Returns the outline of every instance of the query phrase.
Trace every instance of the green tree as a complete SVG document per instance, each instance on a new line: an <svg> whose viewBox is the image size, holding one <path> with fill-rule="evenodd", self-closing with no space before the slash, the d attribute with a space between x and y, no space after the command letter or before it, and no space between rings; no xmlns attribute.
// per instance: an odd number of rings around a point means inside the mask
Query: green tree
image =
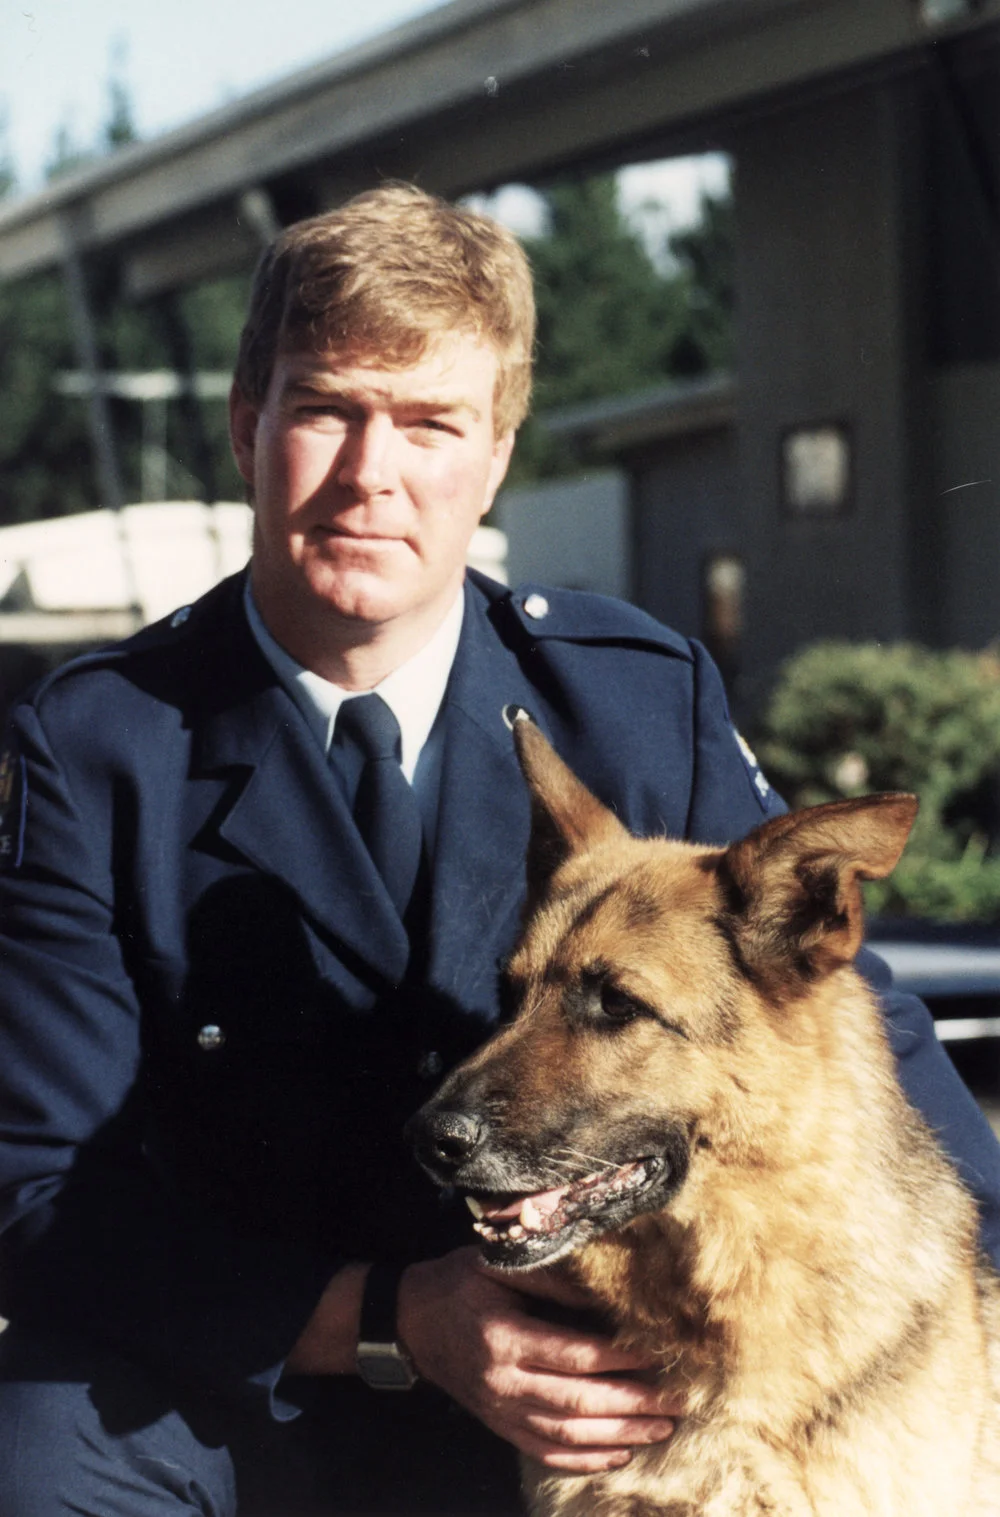
<svg viewBox="0 0 1000 1517"><path fill-rule="evenodd" d="M74 135L69 123L62 122L57 129L50 156L45 167L45 177L47 182L52 183L71 174L94 160L97 154L95 149L79 143Z"/></svg>
<svg viewBox="0 0 1000 1517"><path fill-rule="evenodd" d="M111 152L135 142L140 138L136 127L131 93L125 79L127 56L127 39L120 35L112 45L111 66L107 89L107 115L103 130L103 146L106 151Z"/></svg>
<svg viewBox="0 0 1000 1517"><path fill-rule="evenodd" d="M539 316L534 414L521 435L510 479L515 483L572 469L576 463L567 447L548 438L536 417L547 410L588 400L640 391L673 378L688 377L721 367L729 361L732 302L731 210L727 201L705 199L702 225L671 238L669 267L657 267L640 237L622 215L614 176L603 175L556 185L546 193L547 232L524 243L535 273Z"/></svg>
<svg viewBox="0 0 1000 1517"><path fill-rule="evenodd" d="M1000 814L996 776L1000 767L1000 664L994 654L928 650L909 644L887 645L826 642L802 650L783 667L754 743L771 780L794 808L886 790L916 791L921 809L903 858L889 879L868 885L869 905L884 912L956 920L1000 920Z"/></svg>
<svg viewBox="0 0 1000 1517"><path fill-rule="evenodd" d="M0 105L0 200L6 198L15 192L17 186L16 173L9 140L9 124L5 110Z"/></svg>
<svg viewBox="0 0 1000 1517"><path fill-rule="evenodd" d="M671 235L668 244L671 256L680 267L687 320L670 354L671 371L679 375L696 375L729 367L732 363L735 307L735 234L733 201L730 196L703 195L701 205L701 217L697 224Z"/></svg>
<svg viewBox="0 0 1000 1517"><path fill-rule="evenodd" d="M61 274L53 272L0 287L0 397L4 410L4 426L0 431L0 522L14 522L91 509L102 503L93 464L85 400L57 394L54 382L59 371L77 368L69 309ZM87 267L89 294L97 320L102 365L107 369L146 370L172 366L162 312L131 304L122 298L111 263L91 262ZM246 280L234 278L203 286L182 296L177 304L189 330L195 368L230 369L242 320ZM138 139L130 97L122 75L123 56L119 51L109 84L107 112L98 145L81 148L62 127L54 148L52 173L59 175ZM140 497L143 415L138 404L112 400L111 405L127 500ZM199 460L176 403L168 411L167 451L172 461L170 481L175 490L196 492ZM229 456L223 404L209 403L204 412L217 492L231 497L242 488ZM0 195L12 188L14 177L0 119Z"/></svg>
<svg viewBox="0 0 1000 1517"><path fill-rule="evenodd" d="M554 188L547 197L550 221L549 234L527 243L538 286L538 405L562 405L609 394L620 394L660 380L670 373L669 354L685 320L684 301L677 280L662 276L653 265L638 235L626 223L619 208L617 187L613 176L602 176Z"/></svg>
<svg viewBox="0 0 1000 1517"><path fill-rule="evenodd" d="M0 394L5 422L0 430L0 520L7 523L83 509L95 504L95 487L85 419L77 404L69 403L54 393L53 380L56 370L74 365L69 318L62 282L54 275L41 275L14 285L0 286Z"/></svg>

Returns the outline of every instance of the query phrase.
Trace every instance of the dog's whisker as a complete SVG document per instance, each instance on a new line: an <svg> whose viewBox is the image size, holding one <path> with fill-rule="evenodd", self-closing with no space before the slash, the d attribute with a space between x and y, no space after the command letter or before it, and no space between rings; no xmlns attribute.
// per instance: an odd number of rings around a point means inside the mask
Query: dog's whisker
<svg viewBox="0 0 1000 1517"><path fill-rule="evenodd" d="M596 1165L603 1169L613 1169L617 1167L613 1161L564 1145L559 1151Z"/></svg>
<svg viewBox="0 0 1000 1517"><path fill-rule="evenodd" d="M578 1177L580 1168L579 1163L551 1158L545 1158L541 1161L543 1170L554 1178L563 1182Z"/></svg>

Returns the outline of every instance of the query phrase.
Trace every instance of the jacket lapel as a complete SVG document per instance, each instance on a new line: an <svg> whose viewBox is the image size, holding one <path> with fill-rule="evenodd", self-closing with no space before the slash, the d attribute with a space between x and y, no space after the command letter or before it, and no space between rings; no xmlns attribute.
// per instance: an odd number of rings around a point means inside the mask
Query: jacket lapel
<svg viewBox="0 0 1000 1517"><path fill-rule="evenodd" d="M407 934L356 827L340 789L300 710L269 667L240 613L221 653L228 668L227 682L213 681L210 688L227 690L227 697L216 709L203 713L195 767L204 773L239 767L251 773L232 803L214 818L216 833L256 867L285 881L318 926L391 984L401 981L410 955Z"/></svg>
<svg viewBox="0 0 1000 1517"><path fill-rule="evenodd" d="M524 868L530 820L528 793L516 759L511 732L502 715L508 706L524 706L535 715L539 697L523 676L517 660L491 628L482 595L467 587L463 631L446 698L447 724L434 864L429 955L430 984L470 1010L489 1011L495 1003L497 960L511 945L524 892Z"/></svg>

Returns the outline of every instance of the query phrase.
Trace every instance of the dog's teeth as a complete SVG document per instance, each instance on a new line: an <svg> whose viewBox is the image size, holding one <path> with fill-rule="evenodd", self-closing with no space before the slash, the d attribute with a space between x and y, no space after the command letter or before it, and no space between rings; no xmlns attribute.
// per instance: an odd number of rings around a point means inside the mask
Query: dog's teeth
<svg viewBox="0 0 1000 1517"><path fill-rule="evenodd" d="M544 1217L535 1204L529 1196L522 1205L519 1220L523 1229L530 1231L540 1230L544 1225Z"/></svg>
<svg viewBox="0 0 1000 1517"><path fill-rule="evenodd" d="M519 1223L515 1223L508 1229L507 1236L512 1239L522 1239L525 1235L525 1229Z"/></svg>
<svg viewBox="0 0 1000 1517"><path fill-rule="evenodd" d="M481 1220L485 1214L482 1206L474 1197L467 1195L465 1198L466 1204L472 1214L477 1220Z"/></svg>

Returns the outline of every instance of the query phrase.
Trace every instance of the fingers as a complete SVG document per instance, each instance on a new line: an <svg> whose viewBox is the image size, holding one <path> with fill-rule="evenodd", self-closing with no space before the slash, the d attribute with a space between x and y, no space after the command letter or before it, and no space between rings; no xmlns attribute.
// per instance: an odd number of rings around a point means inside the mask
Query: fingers
<svg viewBox="0 0 1000 1517"><path fill-rule="evenodd" d="M512 1425L506 1435L522 1452L530 1455L549 1468L578 1473L591 1473L623 1467L629 1463L636 1448L668 1440L674 1429L673 1421L665 1418L581 1418L563 1421L532 1413L521 1425Z"/></svg>
<svg viewBox="0 0 1000 1517"><path fill-rule="evenodd" d="M674 1430L674 1420L665 1414L655 1392L650 1387L605 1380L577 1380L555 1375L511 1375L508 1371L492 1379L493 1402L485 1419L506 1439L552 1468L585 1470L606 1469L626 1463L630 1449L669 1439Z"/></svg>
<svg viewBox="0 0 1000 1517"><path fill-rule="evenodd" d="M534 1440L527 1436L519 1446L522 1453L529 1455L548 1468L566 1473L585 1474L597 1474L626 1466L632 1459L631 1451L625 1449L609 1450L596 1449L575 1451L552 1447L541 1440Z"/></svg>
<svg viewBox="0 0 1000 1517"><path fill-rule="evenodd" d="M668 1419L638 1418L579 1418L568 1421L559 1421L542 1416L531 1416L527 1421L526 1427L529 1432L541 1439L554 1450L588 1449L592 1451L627 1452L633 1448L666 1441L674 1432L674 1423Z"/></svg>
<svg viewBox="0 0 1000 1517"><path fill-rule="evenodd" d="M524 1367L570 1375L608 1375L648 1368L648 1362L640 1356L617 1346L607 1337L577 1333L572 1330L539 1323L536 1319L524 1315L517 1323L521 1343L520 1360Z"/></svg>
<svg viewBox="0 0 1000 1517"><path fill-rule="evenodd" d="M486 1277L469 1249L410 1267L403 1275L397 1308L399 1329L422 1375L443 1389L500 1436L551 1468L582 1473L609 1469L628 1463L630 1449L666 1439L674 1429L671 1414L680 1411L652 1384L631 1375L648 1367L640 1356L615 1347L610 1338L549 1323L530 1314L509 1284Z"/></svg>
<svg viewBox="0 0 1000 1517"><path fill-rule="evenodd" d="M584 1379L547 1375L525 1377L521 1398L524 1403L550 1415L554 1413L579 1419L594 1418L635 1418L647 1420L669 1420L678 1412L656 1388L628 1380Z"/></svg>

